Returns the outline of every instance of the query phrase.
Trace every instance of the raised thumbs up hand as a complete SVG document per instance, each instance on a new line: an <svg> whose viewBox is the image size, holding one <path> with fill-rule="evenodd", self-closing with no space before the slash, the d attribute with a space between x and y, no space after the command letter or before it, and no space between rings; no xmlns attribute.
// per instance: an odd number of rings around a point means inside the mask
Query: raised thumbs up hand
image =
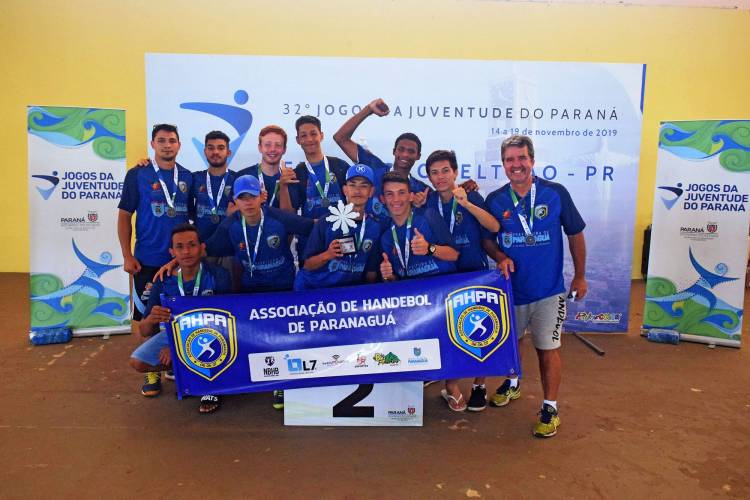
<svg viewBox="0 0 750 500"><path fill-rule="evenodd" d="M429 248L429 244L419 230L415 226L414 231L414 236L411 241L411 250L414 255L427 255Z"/></svg>
<svg viewBox="0 0 750 500"><path fill-rule="evenodd" d="M466 207L468 203L467 193L463 188L459 186L452 191L454 197L457 203L462 207Z"/></svg>
<svg viewBox="0 0 750 500"><path fill-rule="evenodd" d="M420 192L414 193L413 198L413 205L418 208L423 206L426 203L430 190L428 186L424 191Z"/></svg>
<svg viewBox="0 0 750 500"><path fill-rule="evenodd" d="M392 264L390 262L387 253L383 252L382 254L383 260L380 265L380 272L382 276L384 281L390 281L394 279Z"/></svg>
<svg viewBox="0 0 750 500"><path fill-rule="evenodd" d="M282 164L280 167L280 177L279 181L282 186L287 186L290 184L295 184L299 182L293 169L292 168L288 168Z"/></svg>

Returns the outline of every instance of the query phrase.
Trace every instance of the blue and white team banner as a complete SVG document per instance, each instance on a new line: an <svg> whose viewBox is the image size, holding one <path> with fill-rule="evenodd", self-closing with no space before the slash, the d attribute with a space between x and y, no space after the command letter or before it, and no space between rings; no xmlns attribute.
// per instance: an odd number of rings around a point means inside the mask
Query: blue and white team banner
<svg viewBox="0 0 750 500"><path fill-rule="evenodd" d="M126 171L125 158L125 112L121 110L67 107L29 106L27 112L29 181L30 273L31 329L69 328L79 335L129 332L129 279L122 269L121 253L116 235L118 204Z"/></svg>
<svg viewBox="0 0 750 500"><path fill-rule="evenodd" d="M345 157L333 140L334 133L350 117L375 98L382 97L391 109L388 117L369 117L357 130L353 139L387 163L392 163L395 137L406 131L416 133L422 141L422 154L411 173L428 183L424 160L436 149L455 149L459 163L459 180L475 179L484 197L507 182L500 157L500 142L512 133L532 136L536 151L536 175L566 185L586 222L589 293L584 301L570 304L567 326L580 331L627 332L631 279L632 253L640 147L645 65L633 64L362 58L146 54L147 123L165 122L178 124L183 142L179 162L192 170L207 168L202 147L206 132L223 129L231 138L230 168L238 170L258 162L257 134L264 125L280 124L290 136L284 163L294 165L305 158L295 139L295 120L302 115L316 115L322 122L325 154ZM566 282L572 278L572 263L567 255Z"/></svg>
<svg viewBox="0 0 750 500"><path fill-rule="evenodd" d="M741 339L750 214L750 120L700 121L663 122L660 128L658 159L644 319L644 328L662 328L676 330L684 339L739 347Z"/></svg>
<svg viewBox="0 0 750 500"><path fill-rule="evenodd" d="M179 395L226 394L322 386L391 382L518 374L520 369L514 323L510 283L498 271L483 271L396 282L308 291L197 297L165 297L163 303L171 309L173 318L167 328Z"/></svg>

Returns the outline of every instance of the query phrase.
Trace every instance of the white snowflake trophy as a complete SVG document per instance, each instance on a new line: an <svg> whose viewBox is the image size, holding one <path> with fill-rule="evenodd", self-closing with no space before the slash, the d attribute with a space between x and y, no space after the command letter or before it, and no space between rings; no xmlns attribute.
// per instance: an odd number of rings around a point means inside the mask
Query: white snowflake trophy
<svg viewBox="0 0 750 500"><path fill-rule="evenodd" d="M356 252L356 245L353 236L348 236L351 228L356 228L356 219L361 215L353 210L353 204L344 205L343 201L339 200L336 206L329 206L330 215L326 216L326 221L333 224L332 230L336 231L340 229L345 237L339 239L343 253L346 254L351 254Z"/></svg>

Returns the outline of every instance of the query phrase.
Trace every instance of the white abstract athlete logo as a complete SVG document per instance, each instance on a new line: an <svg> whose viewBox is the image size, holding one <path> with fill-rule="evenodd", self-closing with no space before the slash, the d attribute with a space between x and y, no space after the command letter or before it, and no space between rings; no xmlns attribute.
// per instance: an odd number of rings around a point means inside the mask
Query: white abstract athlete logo
<svg viewBox="0 0 750 500"><path fill-rule="evenodd" d="M205 352L210 351L210 357L209 359L214 357L216 353L214 349L210 347L213 342L213 339L207 336L205 336L198 339L198 343L202 349L200 353L195 357L200 358Z"/></svg>
<svg viewBox="0 0 750 500"><path fill-rule="evenodd" d="M478 330L482 331L480 338L485 336L487 333L487 329L482 323L488 316L483 317L479 314L473 314L468 318L473 327L471 332L467 336L471 338Z"/></svg>

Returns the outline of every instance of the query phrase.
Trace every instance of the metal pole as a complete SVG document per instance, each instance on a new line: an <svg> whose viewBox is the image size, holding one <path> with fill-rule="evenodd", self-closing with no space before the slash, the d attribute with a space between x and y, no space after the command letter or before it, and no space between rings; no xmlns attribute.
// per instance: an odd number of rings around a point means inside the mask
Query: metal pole
<svg viewBox="0 0 750 500"><path fill-rule="evenodd" d="M575 331L571 331L572 335L576 337L588 347L601 356L605 356L605 351L588 339L584 337Z"/></svg>

